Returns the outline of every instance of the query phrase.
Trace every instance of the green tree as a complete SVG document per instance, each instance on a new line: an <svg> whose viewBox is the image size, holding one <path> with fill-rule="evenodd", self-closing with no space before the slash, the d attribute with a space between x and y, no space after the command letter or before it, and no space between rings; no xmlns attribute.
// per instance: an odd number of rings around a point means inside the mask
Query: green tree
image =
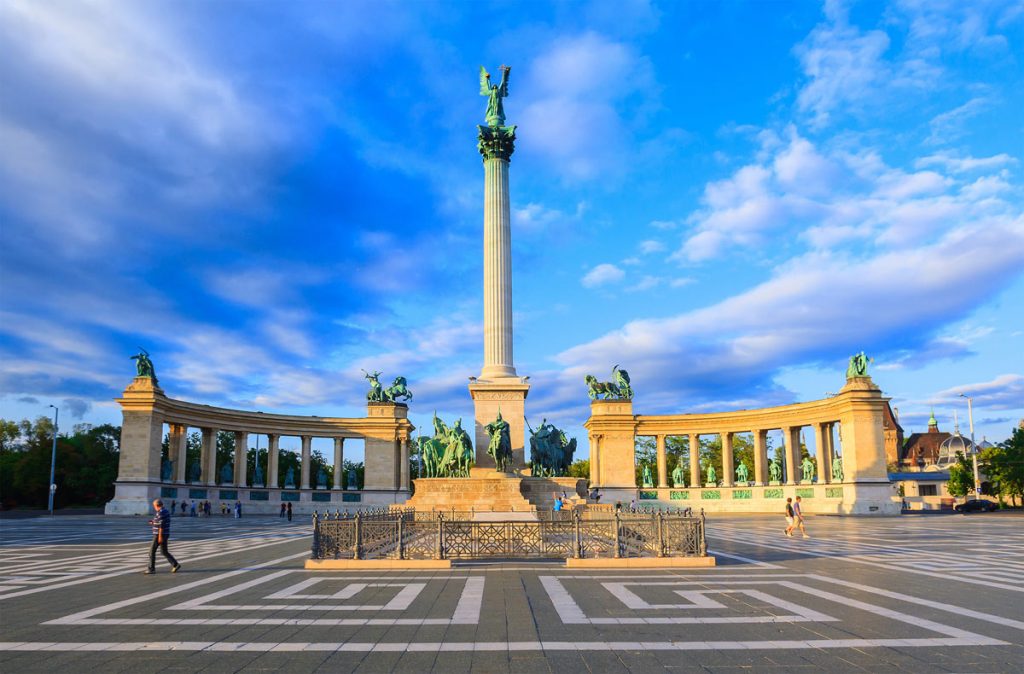
<svg viewBox="0 0 1024 674"><path fill-rule="evenodd" d="M969 494L974 492L974 488L973 467L962 452L957 452L956 457L956 461L949 469L950 477L947 483L947 488L950 494L955 497L965 497Z"/></svg>
<svg viewBox="0 0 1024 674"><path fill-rule="evenodd" d="M1024 500L1024 429L1018 427L1014 429L1010 438L1005 441L983 451L980 457L985 466L985 472L994 484L999 495L1008 497L1015 507L1018 499Z"/></svg>
<svg viewBox="0 0 1024 674"><path fill-rule="evenodd" d="M577 459L570 465L567 472L568 476L577 478L590 479L590 461L586 459Z"/></svg>

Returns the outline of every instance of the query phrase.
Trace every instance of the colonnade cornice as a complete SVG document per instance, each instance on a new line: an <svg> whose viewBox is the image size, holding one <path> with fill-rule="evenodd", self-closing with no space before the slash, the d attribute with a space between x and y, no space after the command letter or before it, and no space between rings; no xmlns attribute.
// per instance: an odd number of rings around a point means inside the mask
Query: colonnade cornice
<svg viewBox="0 0 1024 674"><path fill-rule="evenodd" d="M124 397L116 400L126 412L146 412L159 416L164 423L184 425L193 428L213 428L223 431L294 437L310 436L314 437L359 439L367 437L393 437L397 440L406 440L415 428L406 418L382 416L359 418L325 417L287 415L223 408L167 398L159 389L135 393L129 389Z"/></svg>

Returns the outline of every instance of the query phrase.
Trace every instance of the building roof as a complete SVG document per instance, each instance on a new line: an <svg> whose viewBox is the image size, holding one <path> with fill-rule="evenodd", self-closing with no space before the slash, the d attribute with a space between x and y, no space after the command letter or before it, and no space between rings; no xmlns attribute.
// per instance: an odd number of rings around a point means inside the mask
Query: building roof
<svg viewBox="0 0 1024 674"><path fill-rule="evenodd" d="M889 480L893 482L902 481L934 482L944 482L949 480L950 476L949 471L921 471L919 472L896 472L888 474Z"/></svg>

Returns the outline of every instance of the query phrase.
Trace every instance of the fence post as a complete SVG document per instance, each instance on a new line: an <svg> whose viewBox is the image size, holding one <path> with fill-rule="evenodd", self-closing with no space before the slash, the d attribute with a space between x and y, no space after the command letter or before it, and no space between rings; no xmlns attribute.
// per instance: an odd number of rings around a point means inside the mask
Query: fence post
<svg viewBox="0 0 1024 674"><path fill-rule="evenodd" d="M705 557L707 556L706 527L706 519L703 507L702 507L700 518L700 556Z"/></svg>
<svg viewBox="0 0 1024 674"><path fill-rule="evenodd" d="M320 559L320 537L318 516L315 510L312 517L313 531L313 537L311 553L311 559Z"/></svg>
<svg viewBox="0 0 1024 674"><path fill-rule="evenodd" d="M400 515L397 521L397 536L398 558L401 560L405 559L404 555L403 534L403 525L404 515Z"/></svg>
<svg viewBox="0 0 1024 674"><path fill-rule="evenodd" d="M362 511L356 513L355 519L354 544L354 559L362 559L362 548L361 544L362 532Z"/></svg>
<svg viewBox="0 0 1024 674"><path fill-rule="evenodd" d="M614 535L614 558L621 558L620 549L620 515L618 511L616 511L614 521L615 530Z"/></svg>
<svg viewBox="0 0 1024 674"><path fill-rule="evenodd" d="M664 521L664 517L662 513L658 511L657 516L657 557L665 557Z"/></svg>
<svg viewBox="0 0 1024 674"><path fill-rule="evenodd" d="M443 513L439 512L437 520L437 546L435 558L439 560L444 558L443 535Z"/></svg>
<svg viewBox="0 0 1024 674"><path fill-rule="evenodd" d="M574 526L574 543L573 556L578 559L582 557L581 517L580 512L573 510Z"/></svg>

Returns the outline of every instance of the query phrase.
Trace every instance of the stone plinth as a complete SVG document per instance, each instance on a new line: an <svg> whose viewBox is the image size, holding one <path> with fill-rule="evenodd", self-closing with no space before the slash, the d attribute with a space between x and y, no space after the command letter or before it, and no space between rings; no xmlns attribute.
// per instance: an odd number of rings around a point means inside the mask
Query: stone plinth
<svg viewBox="0 0 1024 674"><path fill-rule="evenodd" d="M525 498L521 490L521 482L525 478L502 476L497 474L493 477L453 478L422 478L414 480L415 488L413 497L406 501L405 506L423 510L454 510L458 511L479 510L510 511L534 511L535 507Z"/></svg>
<svg viewBox="0 0 1024 674"><path fill-rule="evenodd" d="M635 438L637 422L633 413L632 400L594 400L591 404L591 417L584 425L590 434L591 462L591 483L604 489L635 489Z"/></svg>
<svg viewBox="0 0 1024 674"><path fill-rule="evenodd" d="M499 409L504 420L509 423L514 468L519 469L525 467L525 401L530 387L521 377L509 377L485 381L479 380L469 385L469 390L474 402L476 465L482 468L494 468L495 463L487 452L489 440L485 427L496 419Z"/></svg>

